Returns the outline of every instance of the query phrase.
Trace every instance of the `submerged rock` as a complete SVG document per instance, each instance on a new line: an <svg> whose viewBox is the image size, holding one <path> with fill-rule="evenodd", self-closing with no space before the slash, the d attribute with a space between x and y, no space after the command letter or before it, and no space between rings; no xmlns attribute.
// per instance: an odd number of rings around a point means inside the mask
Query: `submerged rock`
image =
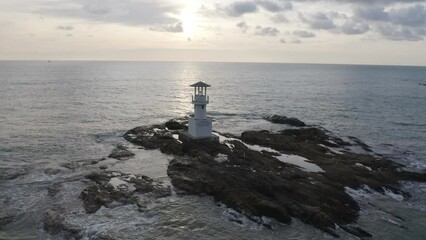
<svg viewBox="0 0 426 240"><path fill-rule="evenodd" d="M130 175L117 172L106 172L93 172L86 175L86 178L91 180L95 183L84 189L80 196L83 201L83 205L87 213L94 213L103 206L108 207L114 207L118 205L131 204L138 204L139 198L135 193L147 194L152 197L159 198L169 196L171 191L170 187L165 187L160 183L148 177L140 175Z"/></svg>
<svg viewBox="0 0 426 240"><path fill-rule="evenodd" d="M90 159L80 160L69 162L60 165L63 167L71 170L75 170L76 169L84 166L93 165L98 163L101 161L103 161L107 159L103 157L104 158L94 159Z"/></svg>
<svg viewBox="0 0 426 240"><path fill-rule="evenodd" d="M374 154L366 155L351 152L348 147L356 146L368 149L359 139L352 138L352 142L347 142L325 130L318 127L288 129L275 133L267 131L247 131L242 133L240 138L227 135L222 137L222 142L210 141L179 141L171 136L178 133L167 129L162 124L149 127L138 127L128 131L124 137L131 142L150 149L159 149L163 152L177 156L169 164L167 173L178 193L209 195L250 218L265 216L274 218L284 223L290 223L293 217L335 236L339 236L335 232L336 225L345 226L347 232L362 237L367 237L368 233L361 229L349 225L357 220L360 209L357 202L344 190L348 187L356 189L366 185L375 190L382 193L388 190L408 196L399 189L399 180L426 181L426 173L412 173L401 171L401 165ZM302 167L311 164L322 171L315 171ZM223 160L217 161L218 156Z"/></svg>
<svg viewBox="0 0 426 240"><path fill-rule="evenodd" d="M269 121L273 123L284 124L285 124L297 127L303 127L307 126L304 122L296 118L291 118L284 116L276 115L272 115L264 118L264 119Z"/></svg>
<svg viewBox="0 0 426 240"><path fill-rule="evenodd" d="M0 180L12 180L17 178L28 173L28 169L24 168L0 168Z"/></svg>
<svg viewBox="0 0 426 240"><path fill-rule="evenodd" d="M128 158L134 156L135 154L129 150L123 145L117 145L117 147L113 149L111 153L108 157L113 158L120 160L124 158Z"/></svg>
<svg viewBox="0 0 426 240"><path fill-rule="evenodd" d="M65 222L65 218L62 214L55 210L51 209L46 212L44 220L44 229L48 232L52 234L62 234L66 240L67 239L75 238L77 239L81 238L81 229L71 224Z"/></svg>
<svg viewBox="0 0 426 240"><path fill-rule="evenodd" d="M45 170L44 168L44 173L47 175L54 175L58 174L61 170L59 169L50 168L46 168Z"/></svg>
<svg viewBox="0 0 426 240"><path fill-rule="evenodd" d="M48 193L48 195L53 197L54 196L60 191L61 184L59 183L54 183L52 184L47 187Z"/></svg>
<svg viewBox="0 0 426 240"><path fill-rule="evenodd" d="M7 225L12 222L13 222L16 216L11 214L2 215L4 214L0 215L0 229L2 229L2 227Z"/></svg>
<svg viewBox="0 0 426 240"><path fill-rule="evenodd" d="M347 232L360 238L361 239L371 238L372 236L372 235L364 230L357 226L351 225L344 225L340 227Z"/></svg>

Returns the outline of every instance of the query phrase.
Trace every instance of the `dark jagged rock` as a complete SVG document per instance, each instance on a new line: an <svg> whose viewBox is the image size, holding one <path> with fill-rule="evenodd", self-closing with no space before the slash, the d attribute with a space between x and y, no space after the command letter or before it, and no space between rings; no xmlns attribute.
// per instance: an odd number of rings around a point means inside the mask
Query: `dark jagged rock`
<svg viewBox="0 0 426 240"><path fill-rule="evenodd" d="M171 191L170 187L165 187L160 183L156 182L152 179L148 177L144 176L139 176L141 177L131 177L128 181L129 183L133 183L135 188L136 193L137 192L144 193L149 193L155 197L156 198L160 198L168 196L170 196L171 192Z"/></svg>
<svg viewBox="0 0 426 240"><path fill-rule="evenodd" d="M182 121L178 121L173 119L165 123L165 127L169 129L170 130L180 130L187 129L187 127Z"/></svg>
<svg viewBox="0 0 426 240"><path fill-rule="evenodd" d="M85 177L96 183L84 189L80 196L83 201L84 207L87 213L95 213L101 206L110 207L114 207L114 202L122 205L127 204L135 204L138 202L138 198L135 193L149 194L151 197L158 198L169 196L171 191L169 187L165 187L160 183L148 177L139 175L133 176L116 172L93 172L86 175Z"/></svg>
<svg viewBox="0 0 426 240"><path fill-rule="evenodd" d="M351 138L351 142L347 142L325 130L318 127L288 129L275 133L267 131L247 131L242 133L240 138L229 135L225 136L232 139L225 142L213 141L193 141L182 138L178 141L171 135L179 132L168 130L162 124L149 127L138 127L128 131L124 137L131 142L150 149L159 149L165 153L177 155L170 161L167 173L178 193L208 195L252 219L262 216L272 217L284 223L289 223L293 217L337 237L335 225L346 226L347 232L364 237L368 235L364 230L348 225L355 222L359 213L359 205L346 191L347 187L357 189L366 185L375 190L382 193L388 190L408 196L399 189L399 180L426 181L426 173L412 173L400 170L402 166L373 153L368 155L351 152L349 147L368 147L358 139ZM308 162L315 164L323 171L317 172L310 172L299 167L279 160L282 154L295 155L306 158ZM259 151L249 148L247 144L258 145L269 149ZM143 190L147 189L145 183L141 185Z"/></svg>
<svg viewBox="0 0 426 240"><path fill-rule="evenodd" d="M108 157L113 158L120 160L124 158L128 158L134 156L135 154L129 150L123 145L117 145L117 147L113 149L111 153Z"/></svg>
<svg viewBox="0 0 426 240"><path fill-rule="evenodd" d="M110 181L110 179L114 177L116 174L113 172L105 171L103 171L99 172L91 172L84 177L95 182L100 185L105 184Z"/></svg>
<svg viewBox="0 0 426 240"><path fill-rule="evenodd" d="M132 193L122 189L116 189L110 185L91 185L82 192L80 196L83 200L85 209L87 213L95 213L102 205L107 207L111 205L114 201L119 202L123 204L130 204L135 202L137 200L132 195Z"/></svg>
<svg viewBox="0 0 426 240"><path fill-rule="evenodd" d="M338 146L343 147L351 145L338 138L329 136L321 129L309 128L303 129L289 129L276 134L265 131L250 131L244 132L241 136L242 140L246 141L253 144L270 147L283 153L297 155L307 158L322 168L325 172L324 176L328 179L336 183L340 183L342 187L360 188L362 185L366 185L375 190L383 193L385 188L395 191L397 193L404 193L398 190L398 181L403 179L398 175L404 175L398 169L403 166L386 159L371 155L365 155L346 152L339 154L334 153L319 147L319 144L326 145L330 140ZM407 180L420 180L424 174L415 175L415 172L410 174L405 174ZM364 166L366 167L359 167L359 165Z"/></svg>
<svg viewBox="0 0 426 240"><path fill-rule="evenodd" d="M52 209L47 211L44 220L44 229L48 232L52 234L61 234L63 235L65 239L70 239L72 238L77 239L81 238L81 230L75 226L71 224L69 224L65 222L65 218L62 214L55 210Z"/></svg>
<svg viewBox="0 0 426 240"><path fill-rule="evenodd" d="M424 173L413 172L403 171L399 171L398 173L397 171L398 178L401 180L411 181L426 182L426 174Z"/></svg>
<svg viewBox="0 0 426 240"><path fill-rule="evenodd" d="M297 127L303 127L307 126L304 122L296 118L290 118L285 116L275 115L271 115L273 116L268 116L264 118L264 119L269 121L273 123L284 124L285 124Z"/></svg>
<svg viewBox="0 0 426 240"><path fill-rule="evenodd" d="M135 144L142 146L147 149L160 149L160 151L167 154L182 155L183 153L182 145L173 137L173 132L167 130L164 125L155 125L148 127L139 127L132 129L128 131L124 134L124 138L128 141Z"/></svg>

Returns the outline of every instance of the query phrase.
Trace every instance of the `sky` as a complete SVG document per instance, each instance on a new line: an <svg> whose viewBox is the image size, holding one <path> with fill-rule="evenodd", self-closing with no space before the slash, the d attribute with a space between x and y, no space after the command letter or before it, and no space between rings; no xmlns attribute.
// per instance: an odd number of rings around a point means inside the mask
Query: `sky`
<svg viewBox="0 0 426 240"><path fill-rule="evenodd" d="M383 65L413 65L426 66L426 0L225 0L160 0L154 1L138 0L0 0L0 60L99 60L186 61L265 62L300 63L374 64Z"/></svg>

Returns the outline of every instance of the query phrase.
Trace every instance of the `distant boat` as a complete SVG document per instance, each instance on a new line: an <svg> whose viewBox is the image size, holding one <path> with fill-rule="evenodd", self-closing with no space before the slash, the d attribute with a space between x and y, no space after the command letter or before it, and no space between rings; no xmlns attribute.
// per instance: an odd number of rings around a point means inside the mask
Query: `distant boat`
<svg viewBox="0 0 426 240"><path fill-rule="evenodd" d="M51 62L51 60L48 60L49 65Z"/></svg>
<svg viewBox="0 0 426 240"><path fill-rule="evenodd" d="M419 85L426 86L426 83L419 83Z"/></svg>

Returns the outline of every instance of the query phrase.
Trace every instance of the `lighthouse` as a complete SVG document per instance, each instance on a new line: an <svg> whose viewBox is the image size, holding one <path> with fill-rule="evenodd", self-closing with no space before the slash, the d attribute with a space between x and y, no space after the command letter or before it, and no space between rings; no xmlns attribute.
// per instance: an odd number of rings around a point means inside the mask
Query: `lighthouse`
<svg viewBox="0 0 426 240"><path fill-rule="evenodd" d="M194 94L192 97L192 103L194 106L194 116L189 120L188 127L188 134L191 139L208 139L212 137L212 123L211 119L207 118L207 114L206 107L209 102L209 98L207 95L207 87L211 87L210 85L200 81L189 86L194 87Z"/></svg>

